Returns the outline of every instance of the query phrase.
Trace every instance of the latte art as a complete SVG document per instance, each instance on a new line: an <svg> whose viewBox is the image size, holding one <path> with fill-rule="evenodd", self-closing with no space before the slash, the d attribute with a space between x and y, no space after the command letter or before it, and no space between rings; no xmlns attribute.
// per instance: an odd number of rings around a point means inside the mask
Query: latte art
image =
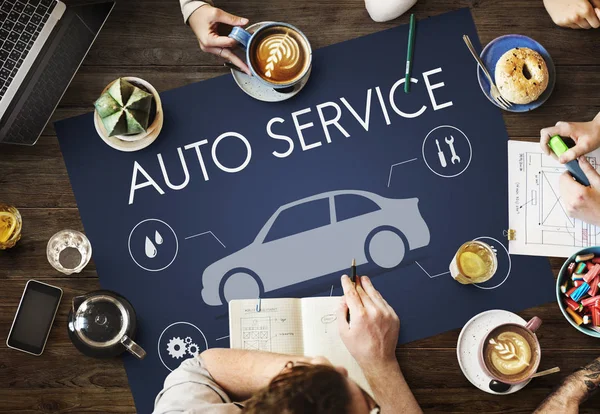
<svg viewBox="0 0 600 414"><path fill-rule="evenodd" d="M276 77L278 72L288 71L297 67L301 64L299 46L297 42L287 34L276 34L264 40L259 46L257 52L260 60L267 62L263 70L266 77L271 78Z"/></svg>
<svg viewBox="0 0 600 414"><path fill-rule="evenodd" d="M516 375L526 370L530 365L532 358L532 351L527 339L518 333L507 331L489 339L488 352L489 350L489 359L494 368L499 372L505 375Z"/></svg>
<svg viewBox="0 0 600 414"><path fill-rule="evenodd" d="M309 58L309 52L306 44L301 35L286 27L275 27L264 30L254 42L251 55L252 64L259 76L268 81L275 84L284 84L294 81L303 75L308 64Z"/></svg>

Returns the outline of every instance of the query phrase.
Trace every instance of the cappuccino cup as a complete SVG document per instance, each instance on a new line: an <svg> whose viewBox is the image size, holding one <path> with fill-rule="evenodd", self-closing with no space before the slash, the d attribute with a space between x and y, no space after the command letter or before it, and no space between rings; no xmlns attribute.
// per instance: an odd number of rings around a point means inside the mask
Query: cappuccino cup
<svg viewBox="0 0 600 414"><path fill-rule="evenodd" d="M481 367L490 377L507 384L518 384L528 380L537 372L541 358L541 348L535 333L542 323L541 318L534 317L525 325L513 323L503 324L492 329L484 338L480 344L479 351L479 360Z"/></svg>
<svg viewBox="0 0 600 414"><path fill-rule="evenodd" d="M309 75L312 61L312 49L306 36L294 26L286 23L270 22L259 28L252 34L239 27L234 27L229 37L237 41L246 53L246 62L251 72L260 82L277 90L284 90L298 84Z"/></svg>

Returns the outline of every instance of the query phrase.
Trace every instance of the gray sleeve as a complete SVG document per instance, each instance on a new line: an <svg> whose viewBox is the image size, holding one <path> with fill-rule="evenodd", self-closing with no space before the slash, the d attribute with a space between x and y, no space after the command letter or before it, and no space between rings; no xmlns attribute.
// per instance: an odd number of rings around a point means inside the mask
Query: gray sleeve
<svg viewBox="0 0 600 414"><path fill-rule="evenodd" d="M193 414L197 413L210 414L241 414L241 405L232 402L228 395L214 380L205 367L203 361L200 357L195 357L186 360L165 379L164 388L156 397L153 414Z"/></svg>
<svg viewBox="0 0 600 414"><path fill-rule="evenodd" d="M211 0L202 1L196 0L180 0L180 4L182 13L185 21L187 23L190 16L195 10L202 6L206 4L212 4Z"/></svg>

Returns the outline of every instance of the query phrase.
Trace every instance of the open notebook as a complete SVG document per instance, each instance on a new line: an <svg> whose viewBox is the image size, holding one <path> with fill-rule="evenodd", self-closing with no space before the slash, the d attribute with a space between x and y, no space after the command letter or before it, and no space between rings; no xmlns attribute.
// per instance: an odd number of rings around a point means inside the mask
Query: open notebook
<svg viewBox="0 0 600 414"><path fill-rule="evenodd" d="M247 300L234 300L229 303L230 346L237 349L258 350L286 354L310 356L324 356L335 366L342 366L346 368L350 378L371 395L372 391L362 371L343 343L338 332L336 311L340 301L340 297L316 297L310 298L261 299L261 312L256 312L257 299Z"/></svg>

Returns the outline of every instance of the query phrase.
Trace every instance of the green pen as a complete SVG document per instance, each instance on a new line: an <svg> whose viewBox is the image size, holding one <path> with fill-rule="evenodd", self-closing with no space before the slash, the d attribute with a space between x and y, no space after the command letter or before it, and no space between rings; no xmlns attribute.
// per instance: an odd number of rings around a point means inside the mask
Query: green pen
<svg viewBox="0 0 600 414"><path fill-rule="evenodd" d="M581 169L577 160L575 159L565 164L565 166L570 173L576 181L585 186L590 186L589 180L585 174ZM549 141L548 145L556 155L558 158L569 149L562 139L559 135L554 135Z"/></svg>
<svg viewBox="0 0 600 414"><path fill-rule="evenodd" d="M407 56L406 60L405 77L404 89L405 93L410 93L410 83L412 67L412 62L414 45L415 35L415 26L416 22L415 15L411 13L410 19L409 34L408 39Z"/></svg>

